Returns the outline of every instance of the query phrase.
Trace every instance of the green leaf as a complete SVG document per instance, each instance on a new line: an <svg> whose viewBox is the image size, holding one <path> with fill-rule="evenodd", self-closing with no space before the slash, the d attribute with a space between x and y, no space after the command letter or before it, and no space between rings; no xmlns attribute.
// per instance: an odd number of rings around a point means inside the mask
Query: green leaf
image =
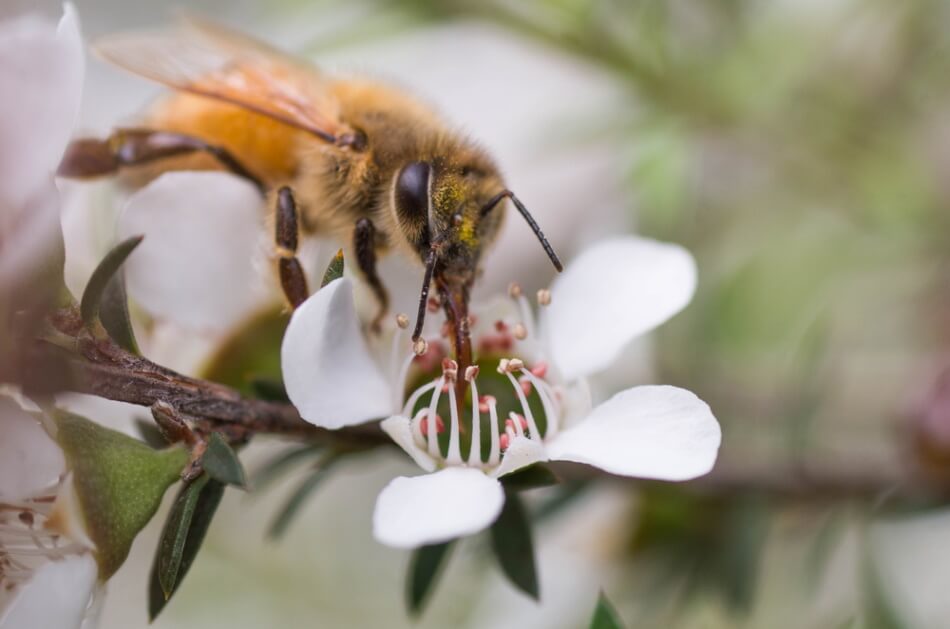
<svg viewBox="0 0 950 629"><path fill-rule="evenodd" d="M333 460L328 460L319 464L319 465L295 490L280 511L268 530L267 537L272 540L278 540L285 534L288 527L306 500L317 488L326 477L328 470Z"/></svg>
<svg viewBox="0 0 950 629"><path fill-rule="evenodd" d="M321 284L321 288L333 281L339 279L343 276L344 268L344 257L342 247L335 255L328 266L323 277Z"/></svg>
<svg viewBox="0 0 950 629"><path fill-rule="evenodd" d="M137 534L153 517L167 488L179 479L181 471L188 462L188 453L182 446L156 450L131 437L103 427L85 418L55 409L52 414L58 428L56 438L64 452L68 467L72 472L81 512L91 539L96 544L100 578L104 580L110 577L123 563Z"/></svg>
<svg viewBox="0 0 950 629"><path fill-rule="evenodd" d="M128 307L128 299L126 291L124 274L120 271L111 278L106 285L100 301L99 314L100 321L112 340L116 342L119 346L136 355L141 355L135 338Z"/></svg>
<svg viewBox="0 0 950 629"><path fill-rule="evenodd" d="M536 463L501 477L501 481L506 490L517 491L521 491L555 485L559 484L559 479L550 468L540 463Z"/></svg>
<svg viewBox="0 0 950 629"><path fill-rule="evenodd" d="M213 479L207 473L181 488L165 524L152 566L149 588L149 618L153 621L164 608L185 577L199 551L224 492L225 485Z"/></svg>
<svg viewBox="0 0 950 629"><path fill-rule="evenodd" d="M590 625L590 629L623 629L623 625L615 609L602 591L599 596L598 602Z"/></svg>
<svg viewBox="0 0 950 629"><path fill-rule="evenodd" d="M255 472L251 481L252 491L259 491L276 481L279 477L290 470L296 464L318 455L322 451L318 446L310 445L305 445L295 448L289 448L276 455Z"/></svg>
<svg viewBox="0 0 950 629"><path fill-rule="evenodd" d="M516 493L506 491L506 501L500 516L491 528L492 548L504 572L515 586L536 600L539 600L539 587L534 555L531 528L524 506Z"/></svg>
<svg viewBox="0 0 950 629"><path fill-rule="evenodd" d="M423 609L440 576L455 540L451 540L443 543L423 546L415 550L410 561L409 572L407 578L407 603L411 614L418 615Z"/></svg>
<svg viewBox="0 0 950 629"><path fill-rule="evenodd" d="M110 281L116 274L126 259L140 243L145 236L133 236L120 243L108 252L93 272L82 296L80 308L83 321L86 326L93 326L99 316L100 308L106 288Z"/></svg>
<svg viewBox="0 0 950 629"><path fill-rule="evenodd" d="M217 433L212 433L206 450L202 457L201 462L203 469L214 479L222 483L239 487L243 489L247 489L247 478L243 467L237 455L228 443Z"/></svg>

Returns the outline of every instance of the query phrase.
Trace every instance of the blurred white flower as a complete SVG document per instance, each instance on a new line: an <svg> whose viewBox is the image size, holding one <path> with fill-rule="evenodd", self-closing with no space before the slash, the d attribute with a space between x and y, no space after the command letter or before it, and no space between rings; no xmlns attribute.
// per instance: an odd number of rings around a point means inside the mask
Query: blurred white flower
<svg viewBox="0 0 950 629"><path fill-rule="evenodd" d="M70 477L66 472L64 454L34 416L7 397L0 397L0 629L85 629L94 625L98 602L97 565Z"/></svg>
<svg viewBox="0 0 950 629"><path fill-rule="evenodd" d="M505 494L497 478L539 461L552 459L585 463L619 475L682 481L710 471L721 440L720 428L708 406L687 390L666 386L643 386L624 390L602 404L591 407L585 377L609 365L629 341L666 320L687 304L695 289L695 265L691 256L680 247L632 237L608 240L581 254L552 285L553 302L543 308L537 325L527 299L516 290L507 317L478 316L473 328L473 340L480 349L479 365L495 367L514 394L506 407L493 396L479 396L479 366L472 366L462 375L453 361L442 361L442 373L404 398L408 374L414 360L403 325L394 333L389 358L381 366L356 318L350 281L336 280L313 295L294 312L282 344L282 367L287 393L304 419L321 427L338 428L386 416L381 427L430 475L395 478L379 495L374 516L374 532L378 540L397 547L414 547L477 532L494 522L502 507ZM463 424L453 382L463 376L472 388L472 420ZM449 397L450 432L447 444L440 444L437 409L443 392ZM424 359L438 363L437 338ZM486 413L489 438L483 453L482 424ZM470 435L470 450L463 456L461 433ZM534 394L543 411L533 412L527 396ZM426 394L429 402L415 410Z"/></svg>
<svg viewBox="0 0 950 629"><path fill-rule="evenodd" d="M76 9L70 4L64 4L62 20L57 25L30 14L0 23L0 130L0 285L22 276L35 264L39 254L48 253L59 237L59 196L52 178L65 149L78 112L84 72L84 56Z"/></svg>

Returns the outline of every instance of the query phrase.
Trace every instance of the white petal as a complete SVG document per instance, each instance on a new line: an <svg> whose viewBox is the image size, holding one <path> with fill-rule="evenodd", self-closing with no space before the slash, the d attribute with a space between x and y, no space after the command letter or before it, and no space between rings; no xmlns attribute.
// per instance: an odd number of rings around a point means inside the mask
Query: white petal
<svg viewBox="0 0 950 629"><path fill-rule="evenodd" d="M13 400L7 397L0 396L0 498L16 501L52 489L65 469L65 461L62 451L33 416L25 411Z"/></svg>
<svg viewBox="0 0 950 629"><path fill-rule="evenodd" d="M165 174L130 197L120 219L120 239L144 233L144 240L126 262L128 294L155 317L167 319L188 327L213 330L226 329L237 324L267 304L271 292L261 271L266 254L264 250L264 203L254 185L230 174L214 172L175 172Z"/></svg>
<svg viewBox="0 0 950 629"><path fill-rule="evenodd" d="M556 436L546 447L550 458L588 464L617 475L677 481L693 478L709 472L715 462L721 439L721 430L708 405L689 391L671 386L641 386L622 391L604 403L594 408L590 416L578 425Z"/></svg>
<svg viewBox="0 0 950 629"><path fill-rule="evenodd" d="M20 207L56 169L63 153L78 113L84 70L84 55L76 10L68 3L58 27L34 16L27 16L0 24L0 110L0 207Z"/></svg>
<svg viewBox="0 0 950 629"><path fill-rule="evenodd" d="M547 460L545 449L541 444L526 437L516 437L510 443L502 458L500 465L492 472L492 476L499 477L518 470L538 462Z"/></svg>
<svg viewBox="0 0 950 629"><path fill-rule="evenodd" d="M388 416L392 413L390 387L370 355L355 312L351 282L347 278L332 282L315 293L295 311L285 333L281 349L281 363L285 386L289 397L305 420L319 426L334 429Z"/></svg>
<svg viewBox="0 0 950 629"><path fill-rule="evenodd" d="M59 192L49 176L35 187L32 194L18 208L4 208L4 200L0 197L0 235L4 235L4 241L0 249L0 286L23 284L25 278L34 277L43 265L55 261L50 256L55 253L61 242L60 219L60 201Z"/></svg>
<svg viewBox="0 0 950 629"><path fill-rule="evenodd" d="M7 607L0 612L0 629L79 629L94 592L97 576L96 562L90 554L70 556L61 560L51 561L40 567L28 582L15 594Z"/></svg>
<svg viewBox="0 0 950 629"><path fill-rule="evenodd" d="M373 518L374 535L378 541L392 547L413 548L428 544L443 542L458 537L473 534L489 526L498 517L504 502L504 492L498 481L473 468L449 467L438 472L411 478L399 477L391 481L382 491L377 500Z"/></svg>
<svg viewBox="0 0 950 629"><path fill-rule="evenodd" d="M695 262L689 252L679 246L635 237L624 237L603 241L581 254L552 285L553 302L542 310L545 330L551 348L553 360L567 379L585 375L609 366L629 341L662 323L688 304L695 290L696 280Z"/></svg>
<svg viewBox="0 0 950 629"><path fill-rule="evenodd" d="M433 472L436 467L436 461L429 455L427 451L419 446L413 437L410 419L402 416L392 416L381 422L380 427L426 472Z"/></svg>

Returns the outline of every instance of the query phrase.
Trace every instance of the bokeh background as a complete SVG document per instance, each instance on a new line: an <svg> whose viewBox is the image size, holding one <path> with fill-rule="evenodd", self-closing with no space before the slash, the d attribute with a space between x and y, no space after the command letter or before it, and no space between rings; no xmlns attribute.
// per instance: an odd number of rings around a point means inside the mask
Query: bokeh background
<svg viewBox="0 0 950 629"><path fill-rule="evenodd" d="M375 75L414 90L494 151L515 189L566 257L604 235L629 231L686 245L697 258L701 281L694 302L650 339L628 349L625 364L598 379L601 392L644 381L690 388L711 405L725 430L720 462L710 479L687 485L654 485L605 480L537 495L536 508L569 495L537 527L542 602L529 601L504 582L479 538L460 547L424 616L413 622L404 613L403 580L409 555L376 545L369 529L374 496L394 473L412 469L397 455L350 459L319 489L279 543L263 539L270 519L304 472L293 473L262 495L229 495L188 578L154 627L585 627L601 589L606 592L630 627L950 627L950 512L942 510L950 452L950 383L939 383L950 362L950 4L937 0L724 0L717 2L665 0L449 0L445 1L203 0L187 5L339 72ZM157 92L154 87L90 59L80 130L101 133L130 118ZM136 543L131 560L110 584L101 626L111 629L145 626L146 577L160 526L158 519ZM169 23L173 8L160 1L76 0L86 37ZM511 220L485 277L485 292L516 280L535 288L551 280L544 257L523 244L531 233ZM88 204L64 218L73 284L80 286L114 233L107 212L89 214ZM94 419L126 427L140 410L74 399ZM4 12L39 8L56 16L58 5L8 0ZM250 469L281 445L261 443L247 453Z"/></svg>

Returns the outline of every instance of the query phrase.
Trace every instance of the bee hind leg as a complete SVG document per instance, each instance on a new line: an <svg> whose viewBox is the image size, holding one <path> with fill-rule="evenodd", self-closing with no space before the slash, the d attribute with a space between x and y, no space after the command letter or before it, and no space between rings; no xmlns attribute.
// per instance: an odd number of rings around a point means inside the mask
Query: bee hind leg
<svg viewBox="0 0 950 629"><path fill-rule="evenodd" d="M281 286L285 296L292 308L297 309L309 296L309 292L306 279L301 264L296 256L298 245L298 208L292 191L288 186L283 186L278 190L276 200L275 225L275 237L278 260L278 269Z"/></svg>
<svg viewBox="0 0 950 629"><path fill-rule="evenodd" d="M372 323L372 329L377 333L381 328L381 323L387 312L389 303L389 295L378 274L376 266L377 259L376 252L376 230L371 220L367 218L361 218L356 223L354 233L354 247L358 266L377 300L378 306L377 313Z"/></svg>
<svg viewBox="0 0 950 629"><path fill-rule="evenodd" d="M265 190L263 182L252 173L226 149L209 144L198 138L173 132L143 129L118 129L104 140L88 138L76 140L70 143L58 168L58 174L65 177L84 178L115 174L123 167L132 167L147 164L157 160L200 152L210 154L225 169L253 183L263 194Z"/></svg>

